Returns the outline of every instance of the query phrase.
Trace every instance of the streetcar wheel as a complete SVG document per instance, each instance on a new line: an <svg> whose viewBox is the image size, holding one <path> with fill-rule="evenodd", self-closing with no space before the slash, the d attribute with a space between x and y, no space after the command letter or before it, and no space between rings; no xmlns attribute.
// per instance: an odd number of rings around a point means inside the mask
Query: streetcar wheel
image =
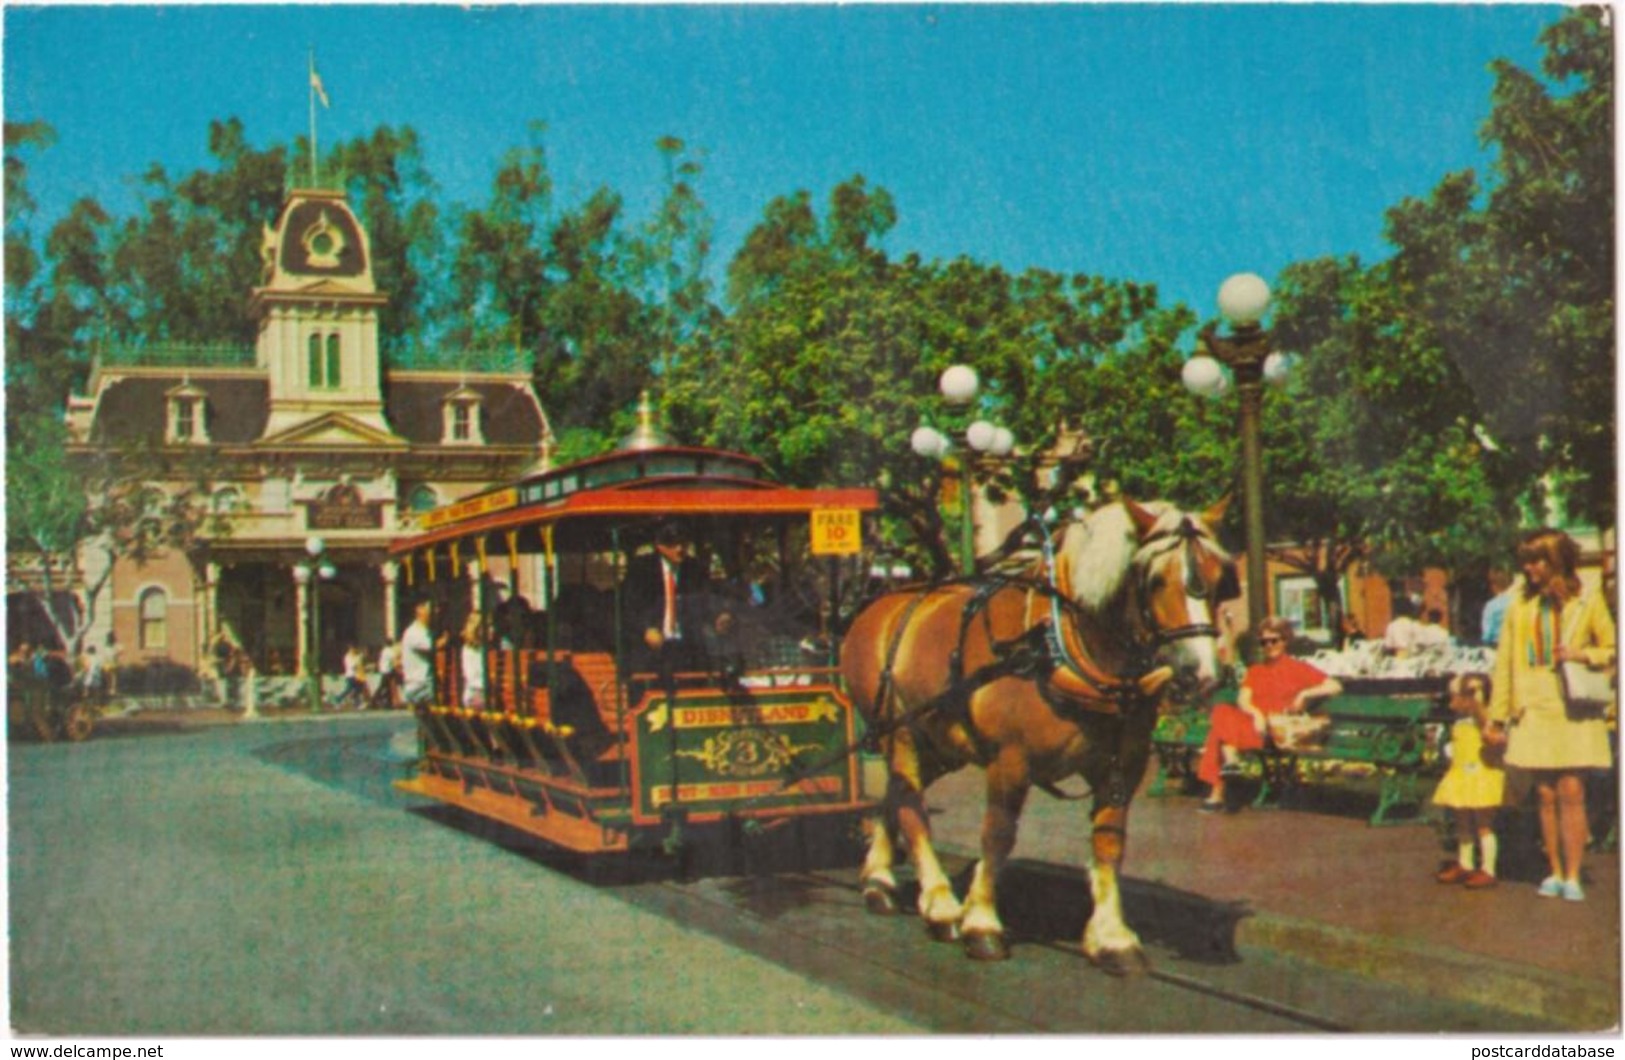
<svg viewBox="0 0 1625 1060"><path fill-rule="evenodd" d="M91 735L94 725L93 719L89 711L82 707L76 706L69 710L63 721L63 735L68 741L75 742L83 741Z"/></svg>

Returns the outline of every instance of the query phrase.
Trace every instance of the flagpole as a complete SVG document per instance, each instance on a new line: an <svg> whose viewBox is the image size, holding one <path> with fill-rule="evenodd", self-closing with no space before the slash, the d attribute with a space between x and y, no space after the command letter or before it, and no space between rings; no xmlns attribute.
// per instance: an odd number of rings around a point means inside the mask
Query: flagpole
<svg viewBox="0 0 1625 1060"><path fill-rule="evenodd" d="M314 59L313 46L309 52L309 75L307 79L307 88L309 99L310 161L311 188L316 188L317 180L316 98Z"/></svg>

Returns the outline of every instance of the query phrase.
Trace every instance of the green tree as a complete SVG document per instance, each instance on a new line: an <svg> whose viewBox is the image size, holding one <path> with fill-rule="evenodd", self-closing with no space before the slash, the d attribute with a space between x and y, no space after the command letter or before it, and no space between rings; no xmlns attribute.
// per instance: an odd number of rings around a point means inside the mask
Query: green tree
<svg viewBox="0 0 1625 1060"><path fill-rule="evenodd" d="M923 423L963 428L937 397L938 376L952 363L974 366L983 382L976 412L1013 429L1024 454L994 480L993 487L1035 498L1034 458L1050 446L1063 419L1093 421L1102 373L1115 373L1128 386L1134 362L1160 354L1173 387L1179 375L1172 344L1189 314L1159 308L1154 289L1087 277L1066 278L1035 270L1018 276L965 258L930 264L912 255L893 262L879 246L898 216L890 194L856 176L834 189L825 217L818 217L806 192L774 200L729 267L728 289L733 308L709 353L679 365L675 404L695 417L686 435L761 455L785 481L811 485L875 482L880 486L888 540L925 568L944 575L954 569L956 523L943 520L943 486L958 477L958 467L919 457L909 447L910 434Z"/></svg>
<svg viewBox="0 0 1625 1060"><path fill-rule="evenodd" d="M549 294L556 281L549 262L548 239L552 222L552 179L548 170L542 122L528 125L528 142L508 152L500 162L486 205L458 212L450 275L450 299L457 312L446 334L447 347L508 346L537 351L545 342L544 318Z"/></svg>
<svg viewBox="0 0 1625 1060"><path fill-rule="evenodd" d="M1481 558L1498 551L1510 531L1513 506L1496 458L1481 444L1467 385L1429 322L1406 305L1407 275L1418 264L1403 253L1377 266L1363 269L1356 259L1323 259L1289 267L1280 279L1275 331L1278 344L1305 353L1288 385L1266 408L1270 529L1273 541L1288 543L1275 555L1313 578L1335 629L1341 628L1341 578L1357 560L1368 560L1377 571L1398 575L1436 566L1447 570L1478 569Z"/></svg>
<svg viewBox="0 0 1625 1060"><path fill-rule="evenodd" d="M1544 494L1557 486L1573 518L1608 526L1615 515L1613 85L1612 33L1602 8L1574 8L1542 33L1544 79L1503 60L1496 62L1492 109L1480 135L1495 156L1482 183L1471 171L1449 175L1426 199L1407 199L1388 213L1388 237L1402 262L1395 278L1413 315L1427 318L1442 348L1458 367L1480 432L1510 469L1524 478L1530 510L1542 511Z"/></svg>
<svg viewBox="0 0 1625 1060"><path fill-rule="evenodd" d="M261 241L263 227L274 219L283 201L288 153L280 145L261 150L250 147L238 118L210 123L207 147L216 164L174 180L157 164L143 177L144 195L138 215L120 223L104 273L110 287L102 294L117 307L110 320L124 338L166 341L252 343L255 326L243 309L244 295L262 280Z"/></svg>
<svg viewBox="0 0 1625 1060"><path fill-rule="evenodd" d="M48 148L54 139L54 130L43 122L8 122L4 124L5 262L5 313L7 412L7 428L15 435L14 415L23 409L59 404L68 384L66 364L59 347L45 331L42 319L47 288L43 281L47 266L33 227L36 203L28 187L28 161L35 152Z"/></svg>
<svg viewBox="0 0 1625 1060"><path fill-rule="evenodd" d="M375 283L390 299L380 314L380 347L386 363L395 363L430 330L435 314L435 277L442 271L444 250L439 209L435 202L436 186L424 166L419 136L409 125L396 128L381 126L369 134L332 147L323 171L334 175L365 225L370 241Z"/></svg>
<svg viewBox="0 0 1625 1060"><path fill-rule="evenodd" d="M217 539L229 529L208 511L210 459L206 455L177 459L146 450L75 452L62 419L49 412L32 411L17 415L7 447L7 549L35 574L31 590L71 658L78 655L85 634L95 625L116 563L144 564L169 549L193 554L206 535ZM178 488L160 489L155 481L182 482Z"/></svg>

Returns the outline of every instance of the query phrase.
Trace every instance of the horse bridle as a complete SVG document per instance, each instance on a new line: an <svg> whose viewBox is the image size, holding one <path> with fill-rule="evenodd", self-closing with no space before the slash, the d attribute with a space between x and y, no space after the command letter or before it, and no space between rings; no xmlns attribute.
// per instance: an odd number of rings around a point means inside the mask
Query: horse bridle
<svg viewBox="0 0 1625 1060"><path fill-rule="evenodd" d="M1212 622L1191 623L1163 629L1156 621L1151 601L1150 583L1156 561L1175 549L1183 550L1187 591L1193 586L1200 590L1196 595L1216 608L1218 586L1206 584L1193 551L1204 534L1187 515L1176 528L1155 533L1144 542L1135 557L1134 567L1140 582L1138 589L1142 628L1151 631L1153 642L1158 646L1200 637L1218 638L1218 630ZM1164 545L1153 552L1147 551L1156 545Z"/></svg>

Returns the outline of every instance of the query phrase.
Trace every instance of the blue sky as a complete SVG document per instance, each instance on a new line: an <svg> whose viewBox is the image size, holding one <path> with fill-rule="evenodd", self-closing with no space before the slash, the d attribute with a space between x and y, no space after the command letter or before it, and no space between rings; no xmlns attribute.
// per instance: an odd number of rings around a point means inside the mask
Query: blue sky
<svg viewBox="0 0 1625 1060"><path fill-rule="evenodd" d="M438 6L6 7L4 25L4 116L51 122L59 140L31 164L31 185L47 222L77 196L92 194L119 213L132 208L131 180L157 161L177 175L205 164L208 121L237 115L255 144L290 140L307 132L307 50L312 47L333 106L319 117L323 145L389 124L416 127L446 201L481 202L501 153L523 141L528 121L545 120L553 174L566 205L607 183L642 217L658 197L663 172L654 141L675 134L705 155L700 192L715 218L719 272L771 199L805 187L822 207L835 184L857 173L893 192L900 215L887 249L1145 281L1209 314L1218 283L1238 269L1272 276L1289 261L1337 252L1381 257L1382 211L1406 195L1426 193L1445 172L1485 163L1476 132L1488 111L1493 57L1538 67L1537 32L1562 12L1554 5L946 5L444 7Z"/></svg>

